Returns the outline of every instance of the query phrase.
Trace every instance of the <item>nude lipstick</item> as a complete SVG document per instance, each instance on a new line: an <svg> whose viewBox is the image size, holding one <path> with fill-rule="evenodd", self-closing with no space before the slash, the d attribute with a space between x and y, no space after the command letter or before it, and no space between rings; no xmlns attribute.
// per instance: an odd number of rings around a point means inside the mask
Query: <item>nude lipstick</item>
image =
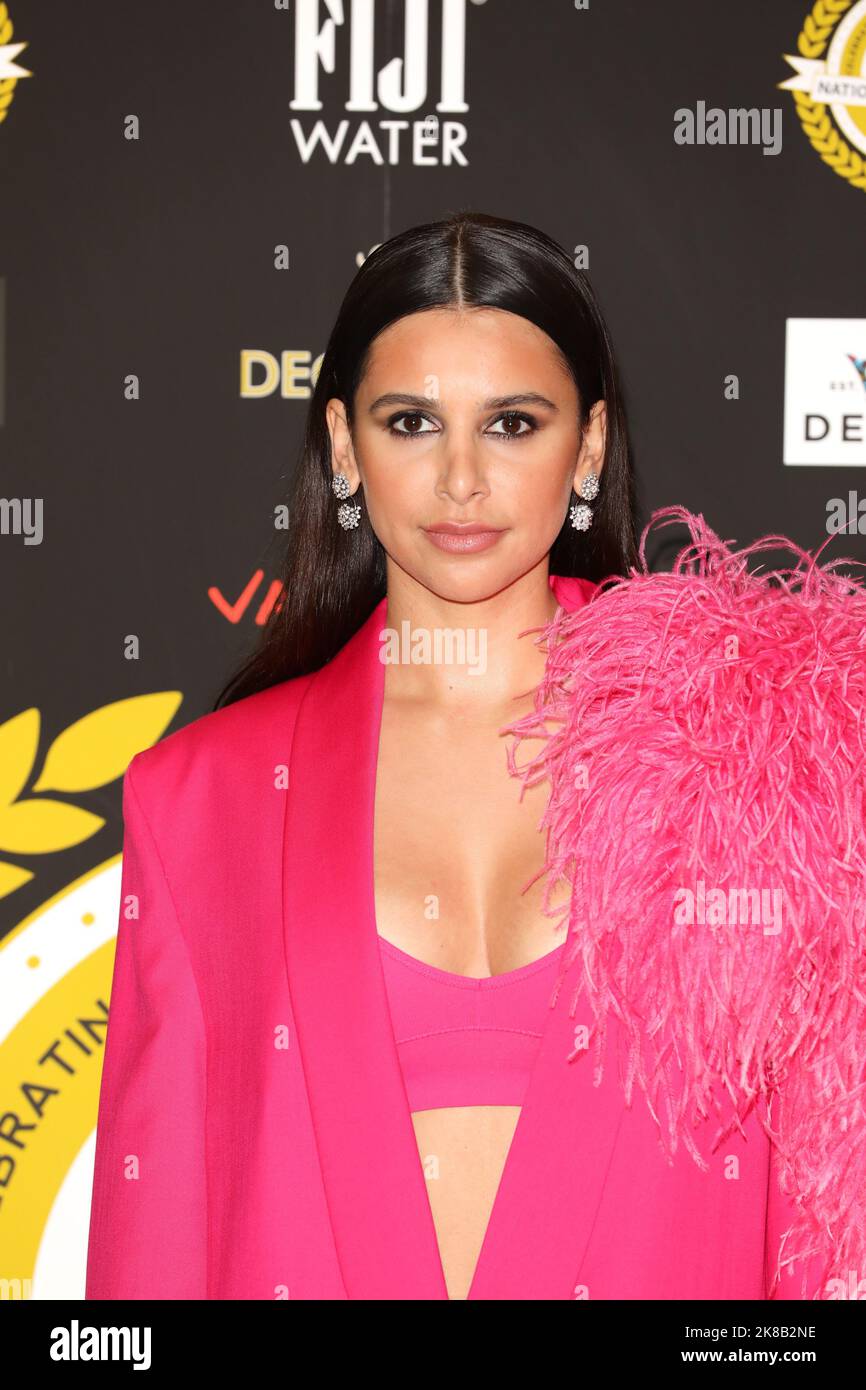
<svg viewBox="0 0 866 1390"><path fill-rule="evenodd" d="M440 549L454 554L475 553L488 549L495 545L505 531L490 527L482 523L441 522L429 527L423 528L430 541Z"/></svg>

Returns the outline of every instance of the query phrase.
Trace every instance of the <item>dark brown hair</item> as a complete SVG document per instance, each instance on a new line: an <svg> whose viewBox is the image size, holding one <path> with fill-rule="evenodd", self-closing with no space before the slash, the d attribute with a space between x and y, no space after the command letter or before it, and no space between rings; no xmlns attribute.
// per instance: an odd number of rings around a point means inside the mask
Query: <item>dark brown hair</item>
<svg viewBox="0 0 866 1390"><path fill-rule="evenodd" d="M505 310L534 323L556 344L577 388L583 432L592 406L600 399L606 401L607 429L605 461L590 530L578 533L566 518L550 552L550 572L596 580L626 572L636 557L633 481L622 392L608 331L588 278L555 240L530 225L463 210L440 221L411 228L382 243L367 258L350 283L326 347L307 416L305 435L289 498L289 540L282 567L283 599L264 626L258 646L221 690L215 709L282 681L321 668L351 638L386 593L385 554L371 527L360 488L352 499L362 505L359 527L346 531L337 523L325 405L333 397L343 401L351 429L355 396L374 340L389 325L411 313L439 307L490 307Z"/></svg>

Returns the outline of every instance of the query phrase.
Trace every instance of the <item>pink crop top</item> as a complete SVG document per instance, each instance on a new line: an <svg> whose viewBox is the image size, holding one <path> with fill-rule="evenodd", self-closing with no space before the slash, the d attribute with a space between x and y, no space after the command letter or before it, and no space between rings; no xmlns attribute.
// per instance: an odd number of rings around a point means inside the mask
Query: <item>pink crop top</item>
<svg viewBox="0 0 866 1390"><path fill-rule="evenodd" d="M380 936L381 956L392 1023L411 1112L455 1106L488 1105L522 1105L540 1042L546 1011L551 1004L564 942L535 962L494 977L474 978L448 972L415 959Z"/></svg>

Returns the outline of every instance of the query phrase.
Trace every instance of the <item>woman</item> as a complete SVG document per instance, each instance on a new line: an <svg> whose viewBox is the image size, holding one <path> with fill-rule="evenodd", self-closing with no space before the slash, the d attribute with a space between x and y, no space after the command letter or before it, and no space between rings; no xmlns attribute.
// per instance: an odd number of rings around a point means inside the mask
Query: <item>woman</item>
<svg viewBox="0 0 866 1390"><path fill-rule="evenodd" d="M580 904L575 894L580 796L593 813L593 784L575 766L589 722L566 745L551 739L544 706L567 730L573 690L556 657L604 636L594 613L636 562L632 484L622 400L608 333L586 278L551 239L526 225L466 212L394 237L372 253L349 287L317 376L292 502L284 600L254 654L212 712L135 757L125 777L122 904L98 1125L87 1283L88 1298L506 1299L820 1297L827 1251L814 1243L782 1271L780 1239L801 1215L808 1181L782 1195L771 1082L747 1088L741 1121L711 1155L720 1115L658 1109L659 1068L646 1065L633 1012L613 955L598 954L607 993L584 967ZM630 827L611 778L606 821ZM682 1145L661 1145L659 1124L688 1132ZM599 1082L599 1022L605 1025L608 1063ZM570 950L552 920L566 914L572 931ZM625 1100L636 1078L653 1104ZM707 1060L690 1034L679 1050Z"/></svg>

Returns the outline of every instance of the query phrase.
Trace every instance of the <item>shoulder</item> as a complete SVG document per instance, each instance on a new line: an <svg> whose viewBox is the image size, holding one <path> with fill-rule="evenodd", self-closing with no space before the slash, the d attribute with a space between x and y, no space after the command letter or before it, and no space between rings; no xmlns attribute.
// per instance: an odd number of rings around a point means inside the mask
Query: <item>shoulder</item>
<svg viewBox="0 0 866 1390"><path fill-rule="evenodd" d="M297 715L316 673L285 681L198 717L133 757L126 771L126 782L134 785L136 797L147 799L173 797L180 799L204 791L217 793L235 780L237 776L257 767L270 768L281 760L288 763Z"/></svg>
<svg viewBox="0 0 866 1390"><path fill-rule="evenodd" d="M569 612L581 609L599 592L599 586L595 582L582 577L553 574L550 578L550 586L560 606Z"/></svg>

